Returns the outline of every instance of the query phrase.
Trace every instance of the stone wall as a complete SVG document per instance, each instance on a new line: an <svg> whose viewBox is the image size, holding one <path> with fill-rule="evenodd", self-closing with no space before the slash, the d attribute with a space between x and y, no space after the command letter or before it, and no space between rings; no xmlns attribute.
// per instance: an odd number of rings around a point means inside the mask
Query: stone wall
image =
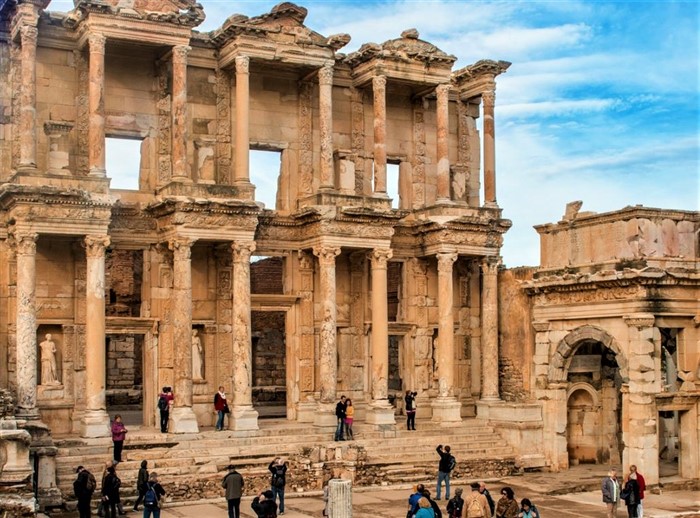
<svg viewBox="0 0 700 518"><path fill-rule="evenodd" d="M280 257L271 257L259 261L251 262L250 270L251 282L251 294L283 294L284 268L284 258Z"/></svg>
<svg viewBox="0 0 700 518"><path fill-rule="evenodd" d="M107 340L108 347L107 352L107 397L108 405L125 405L142 404L142 355L143 337L139 335L121 335L108 335Z"/></svg>
<svg viewBox="0 0 700 518"><path fill-rule="evenodd" d="M253 396L256 404L275 403L284 403L286 395L286 375L285 312L269 312L253 311L251 315L252 338L253 344Z"/></svg>

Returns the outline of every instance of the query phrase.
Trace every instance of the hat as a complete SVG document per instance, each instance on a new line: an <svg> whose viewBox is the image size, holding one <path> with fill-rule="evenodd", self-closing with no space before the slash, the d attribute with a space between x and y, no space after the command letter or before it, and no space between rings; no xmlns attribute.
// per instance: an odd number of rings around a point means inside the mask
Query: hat
<svg viewBox="0 0 700 518"><path fill-rule="evenodd" d="M78 473L85 468L81 465L79 465L76 469L76 473Z"/></svg>

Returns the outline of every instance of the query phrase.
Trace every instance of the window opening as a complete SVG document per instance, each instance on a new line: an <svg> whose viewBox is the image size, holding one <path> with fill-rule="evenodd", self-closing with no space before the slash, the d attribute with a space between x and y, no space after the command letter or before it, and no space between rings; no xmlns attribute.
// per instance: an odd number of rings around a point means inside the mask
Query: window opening
<svg viewBox="0 0 700 518"><path fill-rule="evenodd" d="M277 207L277 197L278 183L281 170L281 151L277 150L250 150L249 155L250 180L256 187L255 193L256 201L263 203L266 209L274 211Z"/></svg>
<svg viewBox="0 0 700 518"><path fill-rule="evenodd" d="M387 183L387 194L392 201L391 205L393 209L397 209L400 207L399 182L399 163L394 163L388 162L386 171L387 177L386 179Z"/></svg>
<svg viewBox="0 0 700 518"><path fill-rule="evenodd" d="M107 137L105 141L106 168L107 174L111 180L110 189L139 190L139 185L141 162L141 149L142 139Z"/></svg>

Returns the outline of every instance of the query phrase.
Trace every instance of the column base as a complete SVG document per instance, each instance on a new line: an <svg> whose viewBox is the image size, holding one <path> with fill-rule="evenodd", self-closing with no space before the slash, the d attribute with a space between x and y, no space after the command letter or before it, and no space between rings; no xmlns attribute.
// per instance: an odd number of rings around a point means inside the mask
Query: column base
<svg viewBox="0 0 700 518"><path fill-rule="evenodd" d="M366 419L366 423L383 428L396 425L394 409L386 400L372 402L367 408Z"/></svg>
<svg viewBox="0 0 700 518"><path fill-rule="evenodd" d="M440 424L444 426L457 426L462 422L461 413L461 403L454 397L439 397L431 403L432 413L432 421Z"/></svg>
<svg viewBox="0 0 700 518"><path fill-rule="evenodd" d="M110 437L111 436L109 416L105 410L99 409L101 410L85 410L81 422L81 437L88 438Z"/></svg>
<svg viewBox="0 0 700 518"><path fill-rule="evenodd" d="M302 402L298 403L297 408L297 421L299 422L314 423L316 413L317 411L318 405L315 401L313 402Z"/></svg>
<svg viewBox="0 0 700 518"><path fill-rule="evenodd" d="M176 434L195 433L199 433L199 428L195 413L191 407L174 407L170 413L170 420L168 428L168 432Z"/></svg>
<svg viewBox="0 0 700 518"><path fill-rule="evenodd" d="M258 413L253 406L245 405L247 406L233 406L229 415L229 422L228 429L234 431L253 431L259 429L258 422Z"/></svg>
<svg viewBox="0 0 700 518"><path fill-rule="evenodd" d="M314 416L314 426L318 428L322 428L331 430L335 430L337 428L338 420L335 414L335 403L319 403Z"/></svg>
<svg viewBox="0 0 700 518"><path fill-rule="evenodd" d="M88 177L99 178L105 178L106 176L106 169L94 167L89 170Z"/></svg>

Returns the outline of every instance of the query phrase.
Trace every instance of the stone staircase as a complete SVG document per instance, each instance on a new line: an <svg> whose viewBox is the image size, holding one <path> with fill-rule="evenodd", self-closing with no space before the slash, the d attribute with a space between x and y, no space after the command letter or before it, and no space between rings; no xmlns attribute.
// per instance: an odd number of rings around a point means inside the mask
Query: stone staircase
<svg viewBox="0 0 700 518"><path fill-rule="evenodd" d="M333 469L344 472L343 476L351 474L358 486L407 484L435 480L438 459L435 449L438 444L449 445L458 461L452 479L472 480L511 474L516 471L514 452L493 428L476 419L468 419L456 427L445 428L429 422L418 423L419 431L409 431L400 429L379 431L362 423L355 423L355 441L332 442L333 432L320 431L309 424L292 423L282 419L260 420L261 429L255 433L206 430L196 434L161 434L154 430L131 426L117 472L122 481L121 497L131 506L135 495L135 482L142 459L148 461L148 470L157 472L167 492L167 501L195 500L222 497L220 483L228 465L233 464L244 477L247 495L269 486L268 463L278 455L290 462L287 485L288 491L302 492L321 489L324 478L329 478ZM98 478L98 494L104 463L112 457L112 444L110 438L84 439L64 437L54 439L58 449L56 470L58 486L67 501L73 500L72 489L76 466L83 465Z"/></svg>

